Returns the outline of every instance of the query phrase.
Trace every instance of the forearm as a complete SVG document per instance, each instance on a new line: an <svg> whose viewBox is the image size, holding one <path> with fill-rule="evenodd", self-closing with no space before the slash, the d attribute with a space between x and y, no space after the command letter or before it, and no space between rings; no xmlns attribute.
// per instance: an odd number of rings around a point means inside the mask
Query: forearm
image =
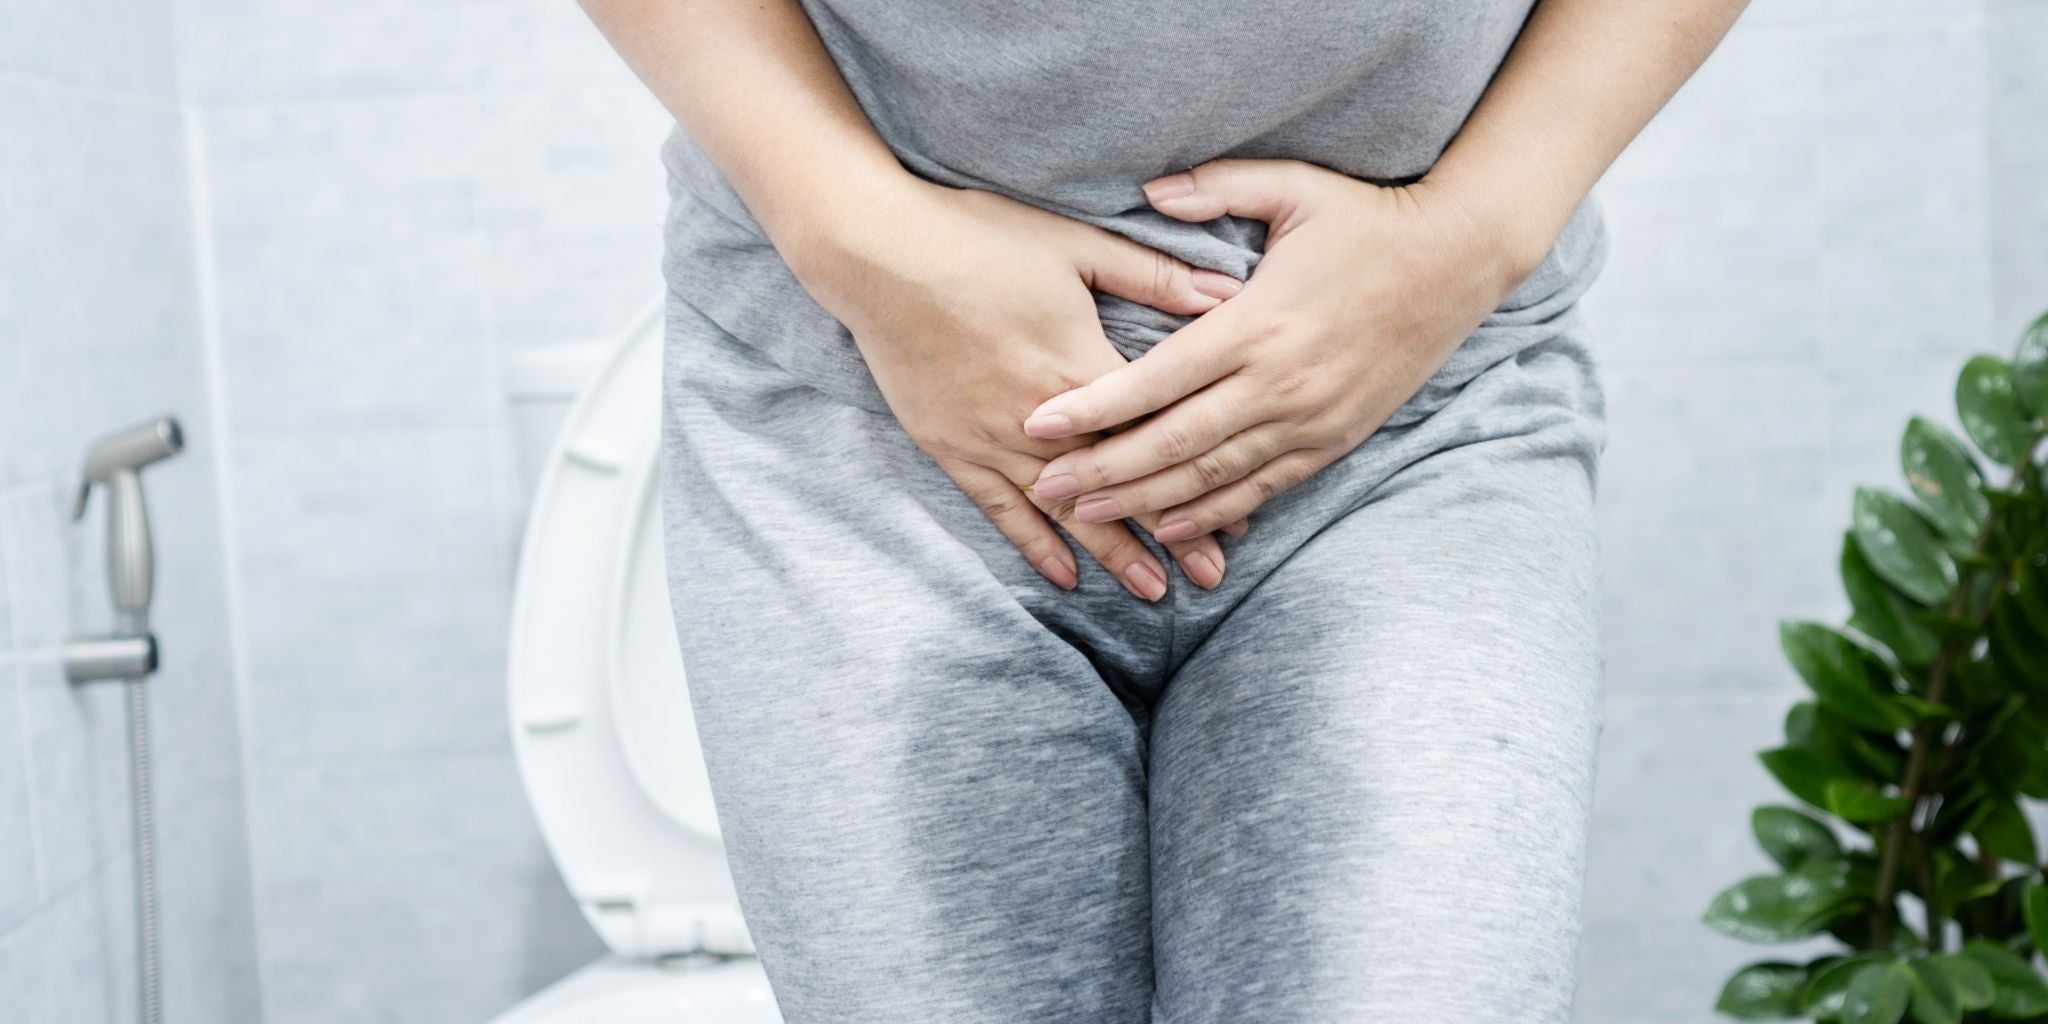
<svg viewBox="0 0 2048 1024"><path fill-rule="evenodd" d="M581 0L581 5L621 57L711 159L784 255L806 247L804 239L830 219L856 211L863 202L911 178L873 129L796 0Z"/></svg>
<svg viewBox="0 0 2048 1024"><path fill-rule="evenodd" d="M1746 5L1746 0L1539 0L1516 43L1462 130L1423 180L1444 191L1492 234L1517 283L1539 264L1575 210L1615 158L1705 60Z"/></svg>

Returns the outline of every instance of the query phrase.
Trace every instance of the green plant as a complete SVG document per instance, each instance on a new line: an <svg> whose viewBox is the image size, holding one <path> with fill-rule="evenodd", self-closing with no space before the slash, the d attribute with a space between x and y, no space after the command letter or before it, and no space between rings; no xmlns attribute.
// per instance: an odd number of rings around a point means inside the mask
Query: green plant
<svg viewBox="0 0 2048 1024"><path fill-rule="evenodd" d="M1901 456L1911 498L1868 487L1857 491L1839 569L1853 611L1844 630L1813 622L1786 622L1780 629L1785 655L1813 693L1786 717L1784 745L1759 754L1769 773L1806 807L1760 806L1751 819L1758 842L1782 871L1745 879L1714 898L1704 921L1723 932L1752 942L1788 942L1829 934L1849 948L1805 963L1765 962L1745 966L1728 981L1716 1009L1740 1020L1805 1019L1853 1024L1956 1024L1997 1020L2048 1022L2048 987L2035 956L2048 947L2048 875L2022 801L2048 798L2048 492L2044 492L2043 439L2048 429L2048 313L2025 330L2012 361L1981 354L1964 365L1955 392L1960 419L1977 452L1940 427L1916 416L1905 429Z"/></svg>

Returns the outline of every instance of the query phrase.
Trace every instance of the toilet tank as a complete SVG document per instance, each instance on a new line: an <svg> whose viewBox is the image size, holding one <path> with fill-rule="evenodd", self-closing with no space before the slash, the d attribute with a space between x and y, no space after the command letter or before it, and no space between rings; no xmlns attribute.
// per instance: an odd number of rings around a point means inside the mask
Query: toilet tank
<svg viewBox="0 0 2048 1024"><path fill-rule="evenodd" d="M502 357L499 368L500 388L508 404L512 452L518 490L514 507L521 510L522 522L513 525L523 527L524 510L529 506L553 441L577 396L619 347L621 338L660 313L664 299L658 295L610 334L515 350Z"/></svg>

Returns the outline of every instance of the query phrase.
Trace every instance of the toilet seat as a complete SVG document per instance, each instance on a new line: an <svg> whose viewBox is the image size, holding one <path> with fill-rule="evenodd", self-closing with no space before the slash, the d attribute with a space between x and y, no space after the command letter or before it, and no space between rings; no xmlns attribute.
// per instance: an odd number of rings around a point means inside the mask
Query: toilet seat
<svg viewBox="0 0 2048 1024"><path fill-rule="evenodd" d="M513 1012L497 1019L493 1024L781 1024L781 1015L757 960L746 959L710 964L660 965L605 958L592 963L522 1002Z"/></svg>
<svg viewBox="0 0 2048 1024"><path fill-rule="evenodd" d="M580 394L555 439L529 511L514 593L508 661L509 708L516 761L547 846L587 920L616 954L644 959L696 952L753 953L730 881L676 642L664 568L658 486L663 317L658 303L637 319Z"/></svg>

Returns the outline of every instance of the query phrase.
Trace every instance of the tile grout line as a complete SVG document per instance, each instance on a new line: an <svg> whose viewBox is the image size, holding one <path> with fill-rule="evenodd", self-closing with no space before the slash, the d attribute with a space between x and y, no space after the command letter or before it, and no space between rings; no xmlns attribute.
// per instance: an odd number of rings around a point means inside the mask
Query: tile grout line
<svg viewBox="0 0 2048 1024"><path fill-rule="evenodd" d="M2 667L12 678L16 710L14 722L20 746L22 777L27 787L25 794L30 858L30 870L35 906L17 927L25 927L45 910L50 902L45 897L45 865L48 855L36 807L39 788L29 726L26 670L11 656ZM16 627L14 609L22 607L20 594L15 585L16 572L8 551L7 531L0 529L0 593L4 593L9 611L7 643L9 655L18 654L23 646ZM25 483L6 490L26 489ZM0 493L0 500L10 496Z"/></svg>
<svg viewBox="0 0 2048 1024"><path fill-rule="evenodd" d="M10 612L8 670L13 673L17 706L17 722L22 742L23 777L27 784L28 822L37 915L54 903L48 878L51 868L44 829L45 815L39 805L39 772L32 750L33 737L29 730L28 672L18 658L22 648L12 611L25 606L23 593L17 585L18 573L10 558L0 565L0 587L4 587ZM54 481L59 474L50 475L17 482L0 493L0 500L19 500L37 485L37 480ZM6 546L5 531L0 531L0 547Z"/></svg>
<svg viewBox="0 0 2048 1024"><path fill-rule="evenodd" d="M468 115L465 121L466 172L469 185L469 208L473 282L485 391L484 453L488 467L499 584L507 596L507 621L502 628L509 630L509 605L518 552L518 538L508 531L517 518L516 496L519 492L516 456L507 456L508 407L503 386L503 358L497 337L488 280L490 241L482 195L482 147L479 143L482 99L477 83L478 68L472 46L471 4L458 7L460 28L457 34L458 58L468 71L463 77L463 93Z"/></svg>
<svg viewBox="0 0 2048 1024"><path fill-rule="evenodd" d="M216 253L204 113L198 106L182 105L181 110L189 214L193 243L194 285L198 298L199 328L210 418L215 442L212 454L232 687L236 704L237 744L247 876L252 977L259 1016L268 1017L267 988L263 974L263 914L260 899L261 859L257 845L253 717L250 671L243 610L238 536L229 443L228 401L221 349Z"/></svg>

